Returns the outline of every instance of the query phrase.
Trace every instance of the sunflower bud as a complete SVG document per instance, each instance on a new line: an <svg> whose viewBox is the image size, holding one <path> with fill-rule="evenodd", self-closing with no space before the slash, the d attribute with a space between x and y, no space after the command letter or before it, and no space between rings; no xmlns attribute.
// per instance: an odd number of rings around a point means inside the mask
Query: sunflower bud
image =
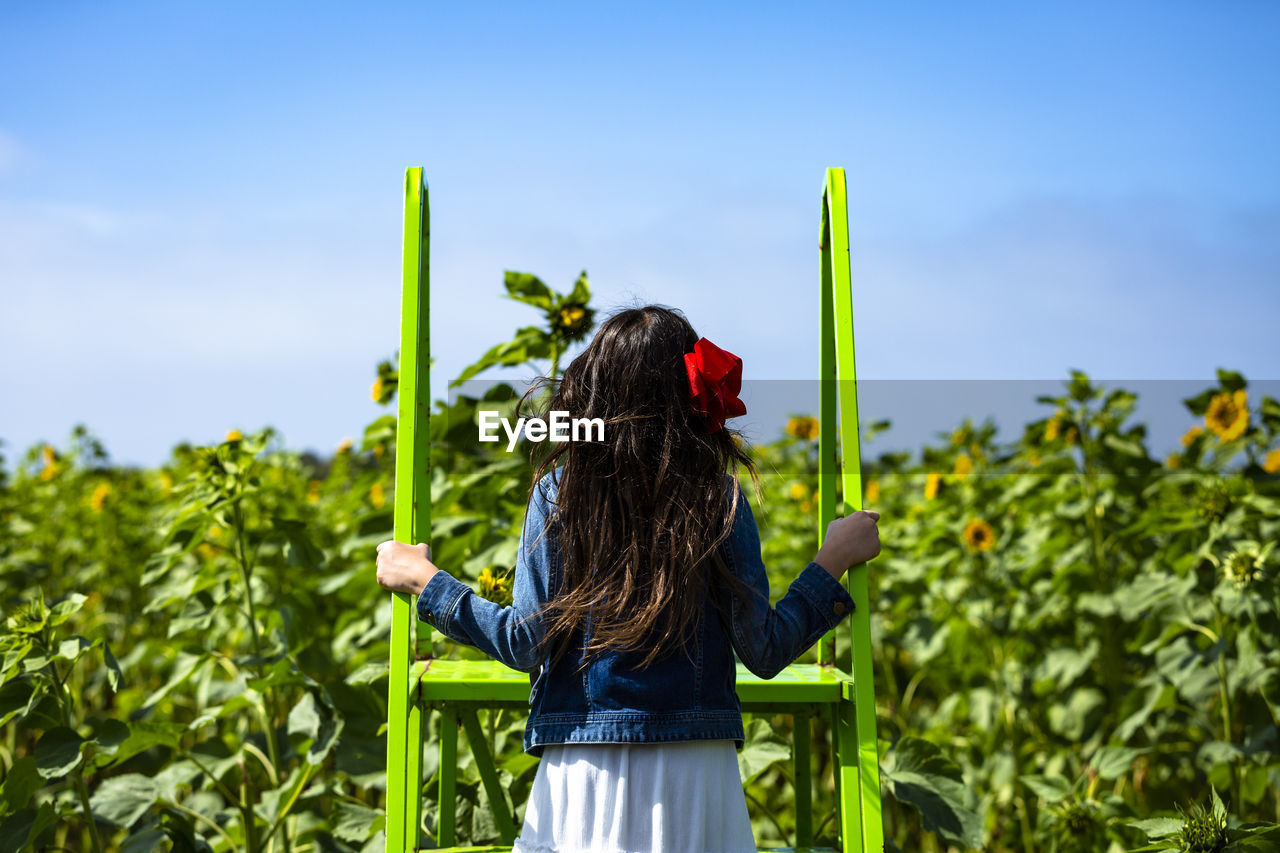
<svg viewBox="0 0 1280 853"><path fill-rule="evenodd" d="M803 440L811 440L818 437L819 425L816 418L809 416L793 417L788 420L786 427L787 434Z"/></svg>
<svg viewBox="0 0 1280 853"><path fill-rule="evenodd" d="M554 333L568 341L577 341L584 337L593 325L594 311L582 303L574 302L569 302L554 311L551 317L551 325Z"/></svg>
<svg viewBox="0 0 1280 853"><path fill-rule="evenodd" d="M1217 808L1210 810L1196 803L1186 817L1178 836L1180 845L1179 849L1188 853L1219 853L1224 850L1228 842L1227 833L1227 817L1224 810Z"/></svg>
<svg viewBox="0 0 1280 853"><path fill-rule="evenodd" d="M1230 494L1225 484L1219 480L1198 486L1194 504L1197 515L1208 521L1218 521L1226 516L1231 506Z"/></svg>

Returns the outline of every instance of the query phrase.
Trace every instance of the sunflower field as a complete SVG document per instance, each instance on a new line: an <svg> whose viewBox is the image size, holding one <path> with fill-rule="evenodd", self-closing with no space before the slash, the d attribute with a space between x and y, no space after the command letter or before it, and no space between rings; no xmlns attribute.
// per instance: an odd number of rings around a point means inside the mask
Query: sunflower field
<svg viewBox="0 0 1280 853"><path fill-rule="evenodd" d="M967 423L916 453L864 460L864 504L881 512L882 553L869 568L887 850L1065 853L1162 849L1207 852L1280 850L1280 554L1280 402L1251 397L1245 377L1222 370L1215 385L1186 400L1188 428L1179 453L1152 459L1144 425L1131 422L1136 396L1074 372L1017 441L996 443L994 425ZM323 458L286 449L270 426L207 446L178 445L158 470L118 467L83 425L64 446L39 445L0 465L0 662L0 851L381 851L390 598L375 584L375 544L392 536L395 417L389 413ZM431 416L434 560L488 598L507 604L530 471L528 446L509 454L475 442L475 410L514 408L517 390L500 382L479 396L436 400ZM762 475L757 517L775 601L816 551L817 421L796 412L776 440L753 448ZM528 273L507 273L505 289L540 318L483 353L461 379L497 365L535 365L554 374L596 322L586 274L561 294ZM750 717L740 763L757 840L763 847L794 844L789 717ZM520 819L538 760L522 753L523 715L497 711L481 716L510 805ZM461 841L481 844L498 839L477 769L464 744L456 791ZM834 793L828 732L817 720L813 756L816 843L834 845ZM424 758L424 840L434 836L438 755L429 747ZM371 395L384 406L396 399L396 363L378 364ZM477 657L436 634L426 655ZM836 659L848 667L847 631L837 631Z"/></svg>

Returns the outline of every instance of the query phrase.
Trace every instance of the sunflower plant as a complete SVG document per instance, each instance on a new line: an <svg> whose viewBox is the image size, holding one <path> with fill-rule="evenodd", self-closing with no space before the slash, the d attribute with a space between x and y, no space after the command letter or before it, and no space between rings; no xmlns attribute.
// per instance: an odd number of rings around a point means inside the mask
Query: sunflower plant
<svg viewBox="0 0 1280 853"><path fill-rule="evenodd" d="M534 274L508 271L503 275L507 297L543 311L546 326L529 326L520 328L512 339L491 348L477 361L463 370L449 387L456 387L489 367L498 366L513 366L544 359L550 362L549 377L558 376L560 359L569 346L584 339L594 326L595 311L589 304L591 293L586 270L582 270L568 294L555 291Z"/></svg>

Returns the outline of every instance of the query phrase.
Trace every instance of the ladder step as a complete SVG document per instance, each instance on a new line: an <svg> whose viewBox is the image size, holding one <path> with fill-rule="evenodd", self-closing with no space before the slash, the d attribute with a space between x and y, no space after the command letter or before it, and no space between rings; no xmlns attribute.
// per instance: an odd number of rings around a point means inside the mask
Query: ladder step
<svg viewBox="0 0 1280 853"><path fill-rule="evenodd" d="M431 848L416 848L423 850L429 849L437 853L510 853L512 846L469 846L465 847ZM830 847L758 847L758 853L839 853L838 848Z"/></svg>
<svg viewBox="0 0 1280 853"><path fill-rule="evenodd" d="M510 668L494 660L461 660L435 659L416 662L410 671L410 685L421 685L418 702L429 703L436 701L528 703L530 691L530 675ZM737 694L745 709L748 705L801 704L836 704L849 689L841 685L852 684L851 676L829 665L809 664L792 664L772 679L760 679L738 662L736 677Z"/></svg>

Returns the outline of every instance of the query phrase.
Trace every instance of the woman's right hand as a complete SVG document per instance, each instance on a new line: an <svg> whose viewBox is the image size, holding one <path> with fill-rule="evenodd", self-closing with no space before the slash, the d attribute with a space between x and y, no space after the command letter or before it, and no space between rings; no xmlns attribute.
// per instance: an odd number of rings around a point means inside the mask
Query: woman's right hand
<svg viewBox="0 0 1280 853"><path fill-rule="evenodd" d="M868 510L860 510L850 515L835 519L828 525L823 543L814 560L838 581L850 566L869 560L878 555L881 551L877 523L881 514Z"/></svg>

